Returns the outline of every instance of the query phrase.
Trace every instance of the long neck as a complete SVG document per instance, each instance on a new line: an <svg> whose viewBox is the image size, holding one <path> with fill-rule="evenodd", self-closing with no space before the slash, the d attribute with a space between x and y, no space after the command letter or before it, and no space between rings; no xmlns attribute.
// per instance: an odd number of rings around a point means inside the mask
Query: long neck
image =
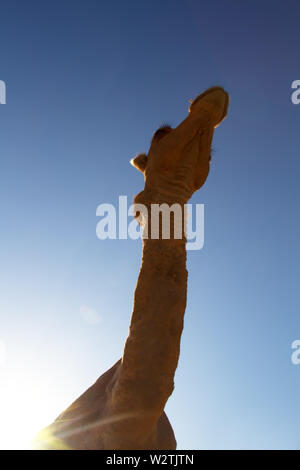
<svg viewBox="0 0 300 470"><path fill-rule="evenodd" d="M181 239L144 239L142 262L134 297L134 304L129 333L125 346L119 374L113 391L112 402L112 407L115 413L121 414L131 412L143 415L143 422L145 425L145 415L149 420L149 425L154 424L162 413L166 403L173 390L174 384L173 380L178 361L184 314L186 306L187 278L185 239L183 235Z"/></svg>

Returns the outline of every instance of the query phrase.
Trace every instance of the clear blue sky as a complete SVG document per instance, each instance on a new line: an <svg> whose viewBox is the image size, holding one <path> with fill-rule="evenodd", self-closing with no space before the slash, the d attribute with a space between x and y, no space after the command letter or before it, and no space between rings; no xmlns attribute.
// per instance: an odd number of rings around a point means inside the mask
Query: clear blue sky
<svg viewBox="0 0 300 470"><path fill-rule="evenodd" d="M300 106L291 104L291 82L299 78L300 5L298 1L113 1L12 1L1 7L0 52L0 78L7 84L7 105L0 105L0 174L1 208L0 341L7 354L0 371L8 396L14 385L20 389L7 405L12 422L18 422L17 407L27 408L27 417L43 411L46 425L120 357L128 331L134 290L140 265L141 241L101 241L96 238L96 207L100 202L116 203L119 195L127 195L129 200L143 188L143 176L127 163L138 152L147 151L152 133L163 120L175 126L187 115L188 100L212 85L222 85L232 96L228 118L215 132L212 170L206 185L191 201L205 204L205 244L203 250L188 253L189 289L180 361L175 380L175 391L166 407L175 431L179 449L273 449L300 448L299 418L300 367L291 364L291 341L300 338L299 280L299 187L300 169L299 140ZM23 398L34 393L39 407ZM101 322L90 322L94 310L101 318Z"/></svg>

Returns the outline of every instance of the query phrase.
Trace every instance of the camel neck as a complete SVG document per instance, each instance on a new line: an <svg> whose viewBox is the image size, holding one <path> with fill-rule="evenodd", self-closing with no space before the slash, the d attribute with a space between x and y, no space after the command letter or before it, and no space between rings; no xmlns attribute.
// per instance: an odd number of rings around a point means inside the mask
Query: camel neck
<svg viewBox="0 0 300 470"><path fill-rule="evenodd" d="M173 380L179 357L180 342L183 326L183 321L186 304L187 280L185 240L159 240L145 239L143 243L143 251L142 262L134 297L134 304L129 333L125 346L121 366L114 389L112 403L115 412L124 413L130 409L141 415L149 416L149 426L162 414L165 405L174 388ZM145 416L143 422L145 426Z"/></svg>

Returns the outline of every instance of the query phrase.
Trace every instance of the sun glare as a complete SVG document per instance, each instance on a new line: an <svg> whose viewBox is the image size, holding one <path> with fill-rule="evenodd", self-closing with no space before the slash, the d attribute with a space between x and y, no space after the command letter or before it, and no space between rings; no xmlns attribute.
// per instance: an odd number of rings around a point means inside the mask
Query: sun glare
<svg viewBox="0 0 300 470"><path fill-rule="evenodd" d="M24 450L29 449L33 439L41 429L49 424L58 415L61 410L62 402L61 396L60 403L56 400L54 391L45 380L30 375L29 371L13 371L1 368L0 375L0 450Z"/></svg>

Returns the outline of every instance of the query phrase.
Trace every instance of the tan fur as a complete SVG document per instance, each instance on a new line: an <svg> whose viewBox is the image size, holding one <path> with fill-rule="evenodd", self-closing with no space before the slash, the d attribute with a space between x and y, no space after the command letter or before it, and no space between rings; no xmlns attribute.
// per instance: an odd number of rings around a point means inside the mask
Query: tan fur
<svg viewBox="0 0 300 470"><path fill-rule="evenodd" d="M164 412L165 405L174 388L174 376L178 361L186 302L187 282L185 235L180 239L143 239L143 252L141 268L134 296L134 304L129 333L122 358L49 426L38 437L34 448L113 449L176 449L176 441L172 428ZM209 172L210 148L214 129L226 116L228 104L228 96L222 88L216 87L200 95L192 103L188 117L176 128L163 131L153 137L148 154L139 154L132 162L137 169L143 172L145 179L145 189L135 197L135 203L145 203L151 214L151 203L185 204L196 190L204 184Z"/></svg>

